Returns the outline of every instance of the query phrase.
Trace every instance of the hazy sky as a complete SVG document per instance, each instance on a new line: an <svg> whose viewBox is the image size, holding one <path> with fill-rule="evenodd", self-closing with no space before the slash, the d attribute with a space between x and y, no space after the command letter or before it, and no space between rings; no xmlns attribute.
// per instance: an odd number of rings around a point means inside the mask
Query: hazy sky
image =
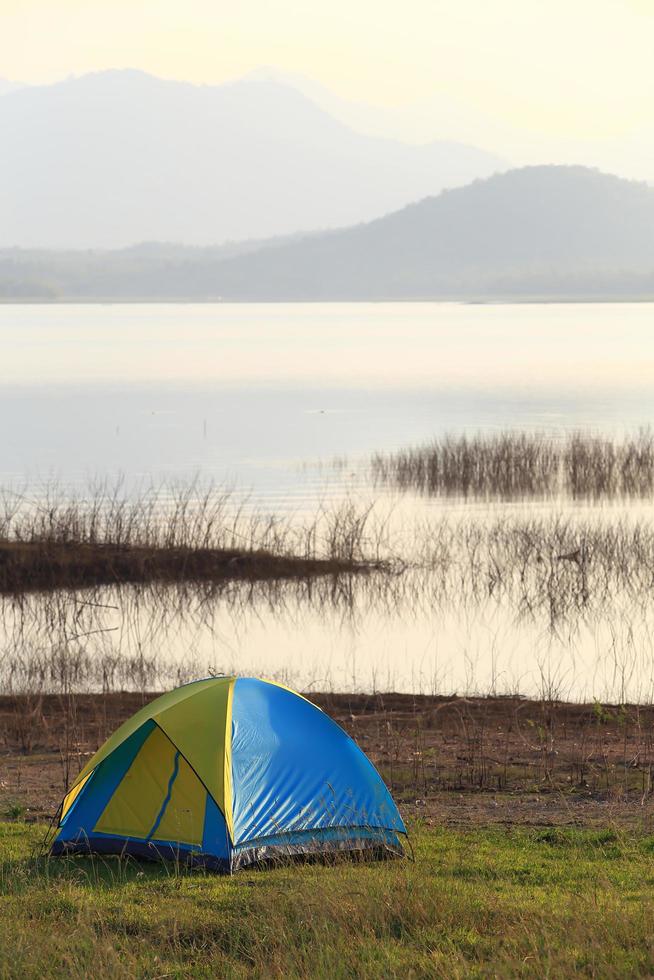
<svg viewBox="0 0 654 980"><path fill-rule="evenodd" d="M460 139L476 127L478 144L528 156L525 140L550 140L552 147L575 146L585 141L611 145L624 139L637 141L653 128L654 82L654 0L316 0L0 0L0 76L28 82L49 82L71 74L112 67L137 67L162 76L209 83L223 82L266 64L314 78L343 98L372 104L390 111L409 106L396 134L423 140L443 135ZM433 126L449 126L450 132L433 132Z"/></svg>

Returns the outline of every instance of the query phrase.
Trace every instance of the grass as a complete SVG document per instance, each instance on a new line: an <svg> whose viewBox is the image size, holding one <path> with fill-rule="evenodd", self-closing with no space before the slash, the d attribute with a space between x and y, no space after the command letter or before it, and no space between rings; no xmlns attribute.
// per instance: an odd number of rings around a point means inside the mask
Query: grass
<svg viewBox="0 0 654 980"><path fill-rule="evenodd" d="M305 522L252 512L229 491L192 483L182 486L161 486L130 494L118 486L94 485L85 493L75 496L51 485L35 497L7 489L0 490L0 594L152 582L174 583L237 580L247 581L297 579L359 571L363 565L370 509L346 503Z"/></svg>
<svg viewBox="0 0 654 980"><path fill-rule="evenodd" d="M552 627L565 620L573 622L591 614L603 615L622 604L630 604L630 617L635 623L638 611L646 611L651 604L654 569L654 527L650 520L621 518L604 521L553 513L543 517L509 517L480 520L465 518L457 521L446 518L416 522L414 567L429 573L429 578L416 578L414 593L418 598L421 591L452 607L486 603L490 599L503 599L517 616L542 619Z"/></svg>
<svg viewBox="0 0 654 980"><path fill-rule="evenodd" d="M576 432L556 442L544 434L517 433L509 431L491 435L463 436L447 435L428 444L388 454L376 454L372 460L372 475L379 482L403 490L415 490L431 496L454 496L479 499L512 500L566 496L576 500L596 500L651 497L654 493L654 435L647 429L635 436L619 440Z"/></svg>
<svg viewBox="0 0 654 980"><path fill-rule="evenodd" d="M92 544L81 541L54 543L47 541L14 542L0 541L0 592L9 593L81 588L92 586L161 582L216 582L237 580L258 581L302 578L356 571L355 563L337 559L324 559L273 553L261 550L124 546L115 546L111 542Z"/></svg>
<svg viewBox="0 0 654 980"><path fill-rule="evenodd" d="M483 601L501 595L523 612L544 609L552 620L600 608L617 595L649 604L654 566L654 530L650 519L617 514L609 520L553 512L541 517L527 514L443 517L424 514L405 524L395 523L382 507L347 501L304 517L275 517L243 511L234 497L215 488L203 493L191 485L172 491L164 487L133 497L102 488L72 499L52 491L38 502L0 493L0 594L13 598L25 593L129 585L216 586L219 595L232 580L246 584L245 596L260 595L246 590L251 583L312 583L311 598L332 603L343 596L394 597L402 573L416 570L430 574L429 580L418 577L398 588L413 598L436 595L439 602ZM498 446L466 443L466 453L481 454L476 464L502 495L501 474L486 459ZM647 468L648 451L625 443L620 452L641 460L628 466ZM511 458L531 437L506 436ZM333 576L343 577L344 590L333 589ZM359 578L355 591L349 572ZM171 594L166 592L165 605L170 606ZM360 577L359 571L378 573Z"/></svg>
<svg viewBox="0 0 654 980"><path fill-rule="evenodd" d="M60 976L79 977L367 977L650 976L654 968L654 942L650 925L654 908L654 838L605 830L490 830L460 831L414 826L417 860L385 863L294 866L242 873L231 879L132 862L35 858L31 855L44 829L15 823L0 825L0 974L3 978Z"/></svg>

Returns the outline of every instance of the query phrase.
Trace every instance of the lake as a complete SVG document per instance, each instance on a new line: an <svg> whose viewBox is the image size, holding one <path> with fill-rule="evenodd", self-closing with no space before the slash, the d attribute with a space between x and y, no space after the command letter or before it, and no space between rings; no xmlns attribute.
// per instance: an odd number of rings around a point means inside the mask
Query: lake
<svg viewBox="0 0 654 980"><path fill-rule="evenodd" d="M136 305L0 306L0 478L3 482L56 480L81 485L91 477L123 475L131 481L202 476L248 489L269 508L295 507L316 498L334 480L321 465L335 456L353 458L422 441L438 433L513 428L557 430L574 427L631 431L654 418L654 347L651 304L485 305L414 303L410 304Z"/></svg>
<svg viewBox="0 0 654 980"><path fill-rule="evenodd" d="M0 305L0 483L8 490L37 496L52 482L79 492L93 480L123 478L128 488L196 478L230 486L254 509L288 515L311 513L318 505L347 496L366 501L381 494L369 485L365 463L370 454L420 443L438 434L523 429L557 435L573 429L613 434L632 433L654 420L654 369L651 304L550 304L492 305L414 303L408 304ZM305 687L417 690L516 690L533 694L549 680L571 695L621 697L625 690L649 692L654 671L648 637L650 611L601 610L551 629L539 616L518 616L510 601L471 606L408 596L373 602L369 588L353 584L349 604L311 599L290 589L273 600L264 591L241 602L236 589L215 599L208 614L173 617L162 634L151 627L152 610L114 595L101 655L152 658L164 646L169 660L201 669L254 670ZM498 507L440 502L440 513L489 520ZM429 505L406 495L390 502L408 520ZM38 630L21 634L21 657L45 640ZM649 500L616 515L651 520ZM614 520L604 507L590 508L591 519ZM14 651L16 633L8 630L3 654ZM32 610L34 623L40 618L38 598Z"/></svg>

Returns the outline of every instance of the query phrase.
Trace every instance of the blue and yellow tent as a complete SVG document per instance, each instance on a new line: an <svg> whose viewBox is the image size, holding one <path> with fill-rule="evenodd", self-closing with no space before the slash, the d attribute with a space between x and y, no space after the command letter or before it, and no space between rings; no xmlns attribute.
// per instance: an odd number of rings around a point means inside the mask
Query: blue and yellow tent
<svg viewBox="0 0 654 980"><path fill-rule="evenodd" d="M401 838L407 832L396 806L376 769L345 731L307 699L279 685L252 678L219 677L196 681L157 698L124 723L105 743L83 769L62 803L59 827L52 848L53 853L106 853L169 858L228 871L275 856L382 847L402 854Z"/></svg>

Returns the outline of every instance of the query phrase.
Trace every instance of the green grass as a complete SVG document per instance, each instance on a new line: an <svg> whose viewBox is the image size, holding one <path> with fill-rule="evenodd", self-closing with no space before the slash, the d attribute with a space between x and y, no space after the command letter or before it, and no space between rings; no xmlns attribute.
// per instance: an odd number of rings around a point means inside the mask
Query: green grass
<svg viewBox="0 0 654 980"><path fill-rule="evenodd" d="M13 801L6 802L2 810L0 808L0 818L3 817L13 820L24 818L26 811L26 807L22 803Z"/></svg>
<svg viewBox="0 0 654 980"><path fill-rule="evenodd" d="M654 972L654 838L607 831L499 829L461 830L413 828L417 863L395 861L375 864L306 865L240 873L232 878L112 859L49 859L34 857L44 829L20 823L0 823L0 977L306 977L364 977L647 976Z"/></svg>

